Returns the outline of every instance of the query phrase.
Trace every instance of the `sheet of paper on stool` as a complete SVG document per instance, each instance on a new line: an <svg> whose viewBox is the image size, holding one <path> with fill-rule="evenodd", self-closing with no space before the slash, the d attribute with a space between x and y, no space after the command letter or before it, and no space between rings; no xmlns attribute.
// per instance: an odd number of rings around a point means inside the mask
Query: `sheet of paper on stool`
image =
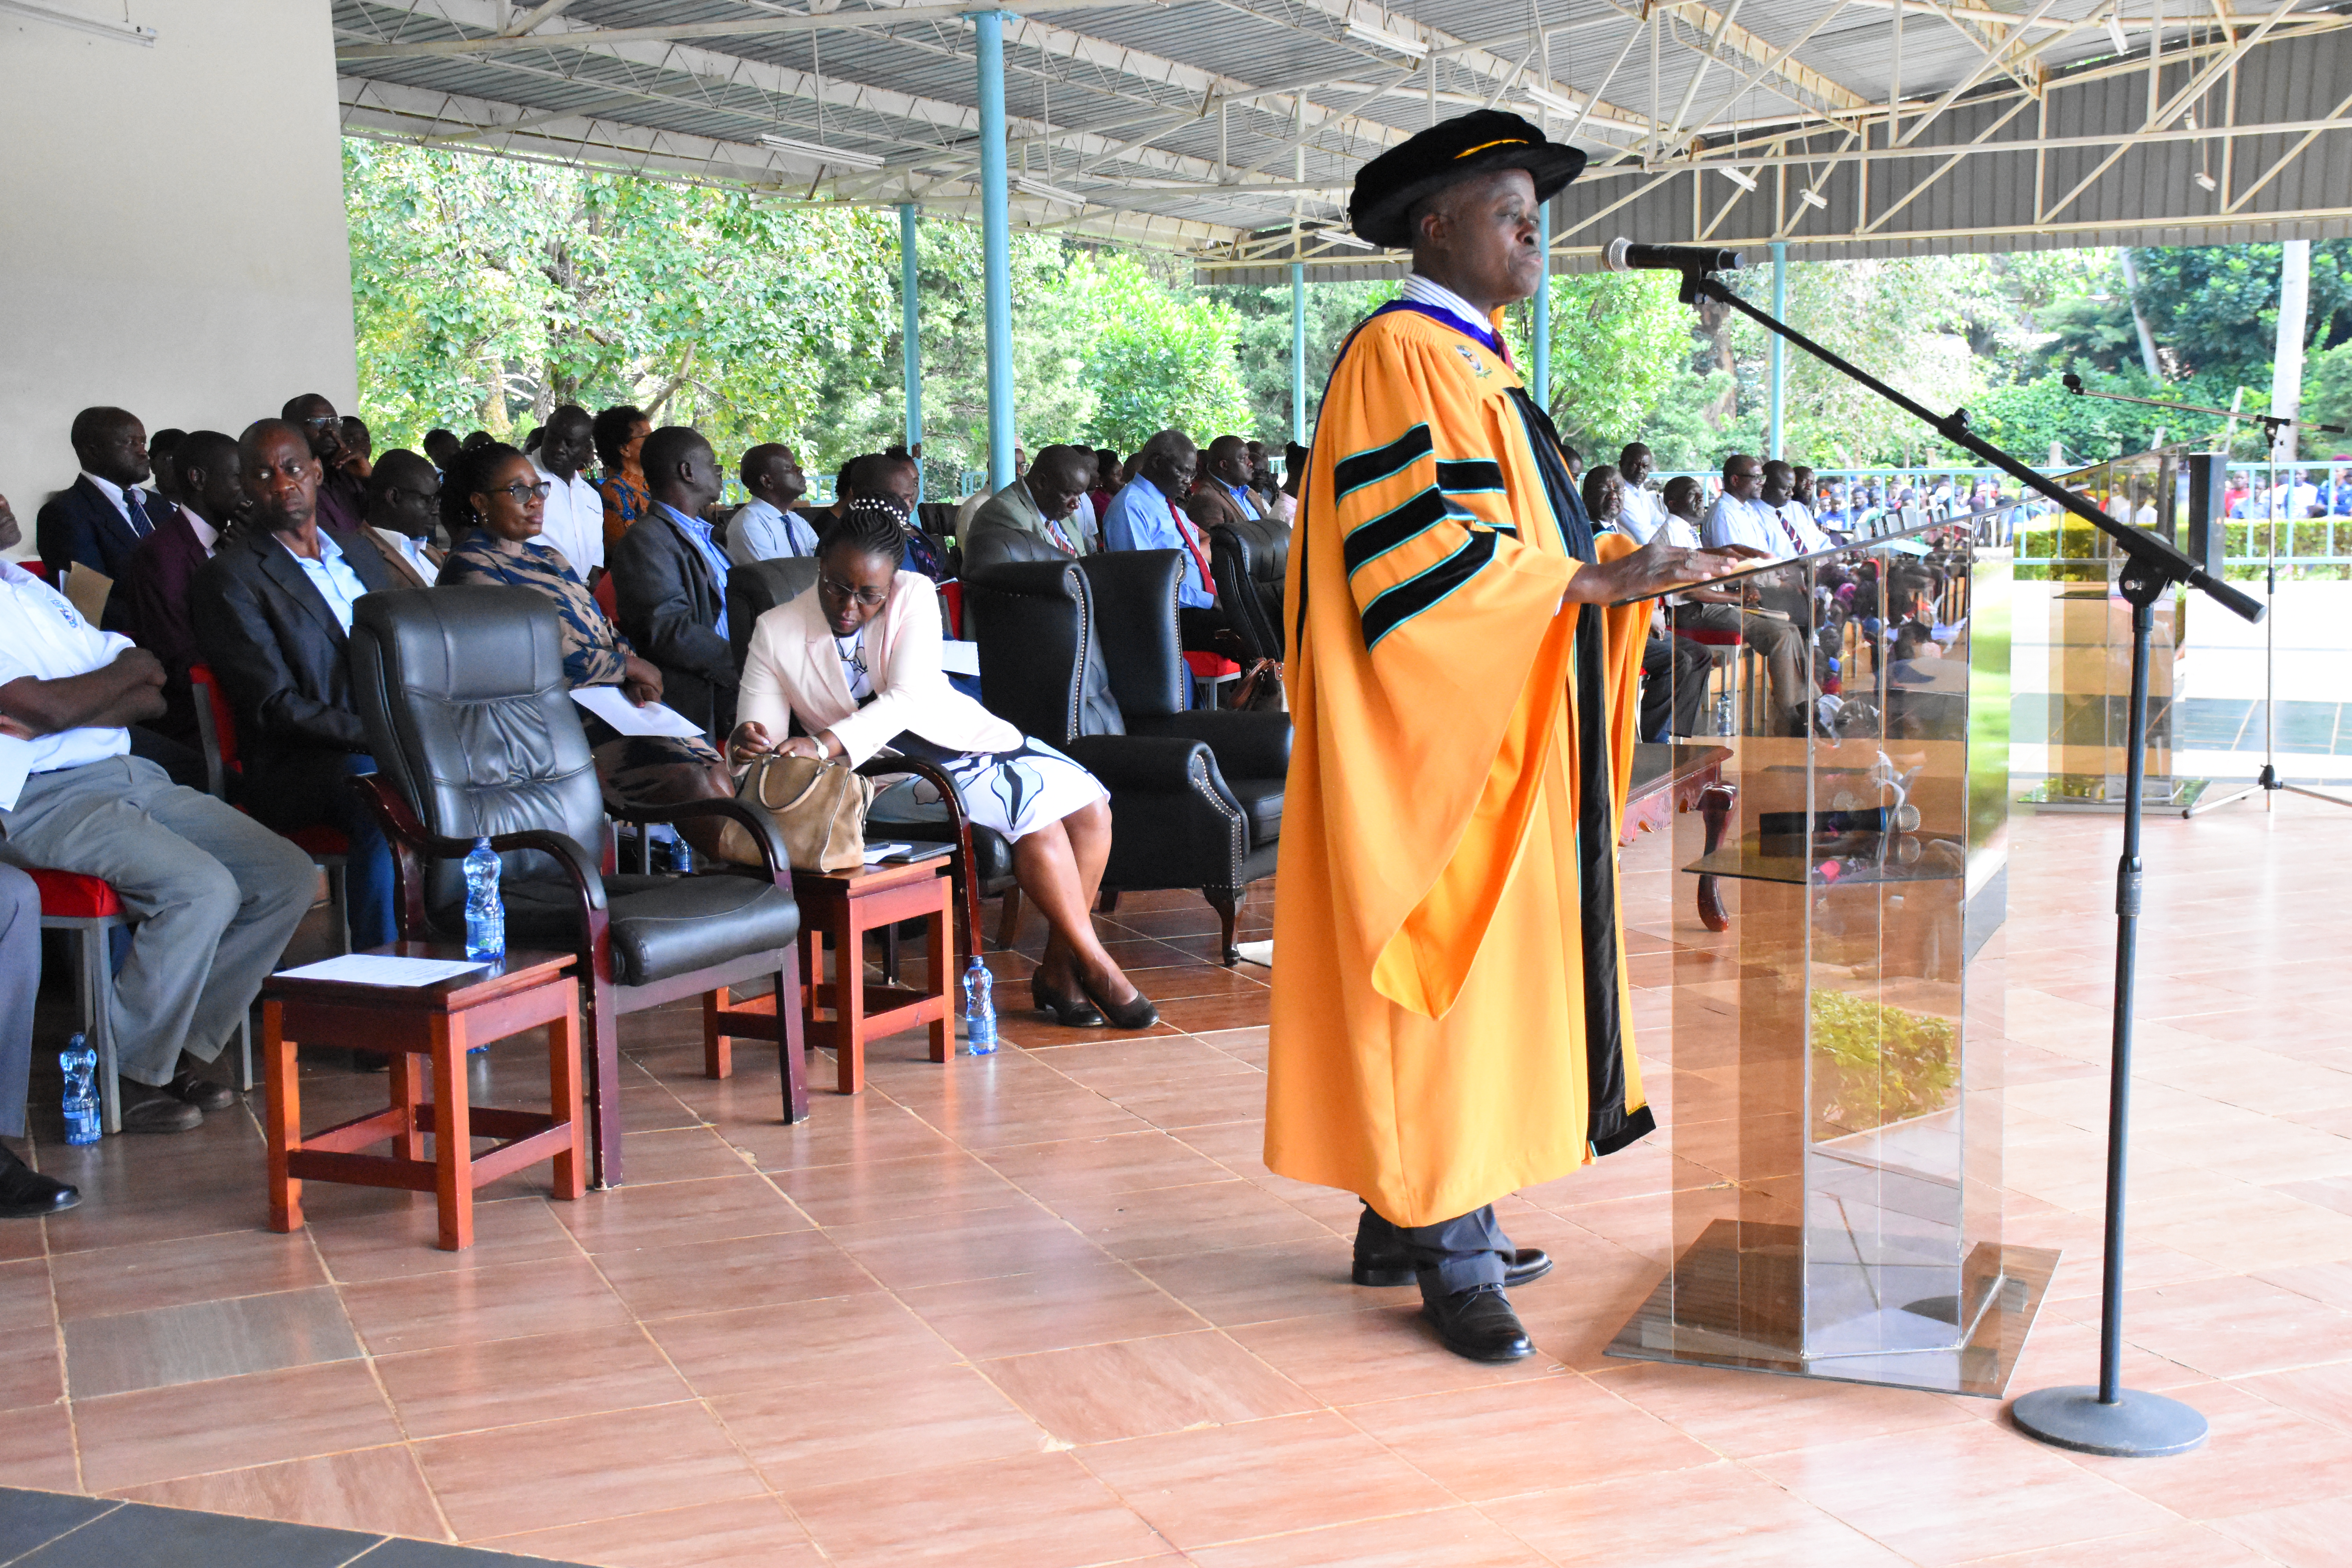
<svg viewBox="0 0 2352 1568"><path fill-rule="evenodd" d="M702 728L661 703L648 703L641 707L633 704L617 686L574 688L570 692L572 699L624 735L703 738Z"/></svg>
<svg viewBox="0 0 2352 1568"><path fill-rule="evenodd" d="M978 644L971 641L943 640L941 644L941 663L944 673L977 676L981 673Z"/></svg>
<svg viewBox="0 0 2352 1568"><path fill-rule="evenodd" d="M462 959L442 960L366 953L349 953L280 973L284 977L399 987L419 986L486 967L485 963Z"/></svg>
<svg viewBox="0 0 2352 1568"><path fill-rule="evenodd" d="M95 626L101 621L103 610L114 584L114 579L89 566L74 563L67 572L62 592L79 613Z"/></svg>
<svg viewBox="0 0 2352 1568"><path fill-rule="evenodd" d="M1260 942L1237 942L1234 950L1242 961L1266 967L1272 967L1274 942L1270 940Z"/></svg>
<svg viewBox="0 0 2352 1568"><path fill-rule="evenodd" d="M864 858L866 864L871 865L894 854L905 854L912 849L912 844L902 842L884 842L866 845Z"/></svg>

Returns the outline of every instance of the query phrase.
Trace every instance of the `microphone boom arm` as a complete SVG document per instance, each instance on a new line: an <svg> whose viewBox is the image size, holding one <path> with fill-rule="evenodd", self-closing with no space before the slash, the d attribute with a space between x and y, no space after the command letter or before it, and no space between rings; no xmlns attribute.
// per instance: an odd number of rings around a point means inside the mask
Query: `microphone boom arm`
<svg viewBox="0 0 2352 1568"><path fill-rule="evenodd" d="M1743 315L1923 422L1948 442L1973 454L2105 533L2120 548L2142 575L2191 584L2249 623L2260 623L2266 610L2261 602L2204 570L2188 555L2157 535L2121 523L1969 430L1965 408L1942 416L1743 299L1712 273L1695 267L1683 271L1679 297L1685 304L1711 299Z"/></svg>

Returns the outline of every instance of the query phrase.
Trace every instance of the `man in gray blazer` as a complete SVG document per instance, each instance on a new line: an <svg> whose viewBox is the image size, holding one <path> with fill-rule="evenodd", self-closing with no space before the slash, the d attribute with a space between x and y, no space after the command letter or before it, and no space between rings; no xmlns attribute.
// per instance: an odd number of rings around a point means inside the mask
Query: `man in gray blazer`
<svg viewBox="0 0 2352 1568"><path fill-rule="evenodd" d="M977 510L962 540L964 574L968 574L1002 561L1074 557L1087 553L1087 544L1076 517L1077 507L1095 474L1094 454L1075 447L1053 446L1042 449L1025 475L994 494Z"/></svg>

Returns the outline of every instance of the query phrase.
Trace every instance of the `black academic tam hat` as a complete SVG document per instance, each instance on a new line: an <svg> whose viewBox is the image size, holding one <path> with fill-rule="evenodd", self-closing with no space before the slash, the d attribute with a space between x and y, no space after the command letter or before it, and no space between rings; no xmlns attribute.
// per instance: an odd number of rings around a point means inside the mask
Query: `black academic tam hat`
<svg viewBox="0 0 2352 1568"><path fill-rule="evenodd" d="M1433 126L1365 163L1359 172L1349 208L1351 226L1358 237L1387 249L1409 249L1412 240L1408 219L1414 204L1463 179L1500 170L1525 169L1532 175L1538 200L1546 202L1577 177L1586 164L1586 154L1571 146L1549 142L1537 125L1516 114L1483 109Z"/></svg>

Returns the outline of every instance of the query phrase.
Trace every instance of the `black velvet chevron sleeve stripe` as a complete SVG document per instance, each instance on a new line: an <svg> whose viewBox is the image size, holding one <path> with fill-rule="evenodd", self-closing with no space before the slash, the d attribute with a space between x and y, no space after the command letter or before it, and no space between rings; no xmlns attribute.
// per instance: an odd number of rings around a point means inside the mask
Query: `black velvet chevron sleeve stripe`
<svg viewBox="0 0 2352 1568"><path fill-rule="evenodd" d="M1354 491L1400 472L1433 451L1430 429L1425 423L1414 426L1391 443L1340 458L1334 467L1334 500L1337 504Z"/></svg>
<svg viewBox="0 0 2352 1568"><path fill-rule="evenodd" d="M1450 510L1438 489L1424 489L1386 513L1368 521L1350 531L1343 542L1343 563L1350 577L1364 565L1414 538L1448 515Z"/></svg>
<svg viewBox="0 0 2352 1568"><path fill-rule="evenodd" d="M1376 647L1384 637L1433 606L1475 577L1491 560L1496 547L1496 534L1484 530L1472 531L1460 549L1431 567L1379 595L1364 608L1360 619L1368 650Z"/></svg>
<svg viewBox="0 0 2352 1568"><path fill-rule="evenodd" d="M1502 467L1498 462L1484 459L1441 460L1436 464L1438 487L1449 495L1504 492L1505 487Z"/></svg>

